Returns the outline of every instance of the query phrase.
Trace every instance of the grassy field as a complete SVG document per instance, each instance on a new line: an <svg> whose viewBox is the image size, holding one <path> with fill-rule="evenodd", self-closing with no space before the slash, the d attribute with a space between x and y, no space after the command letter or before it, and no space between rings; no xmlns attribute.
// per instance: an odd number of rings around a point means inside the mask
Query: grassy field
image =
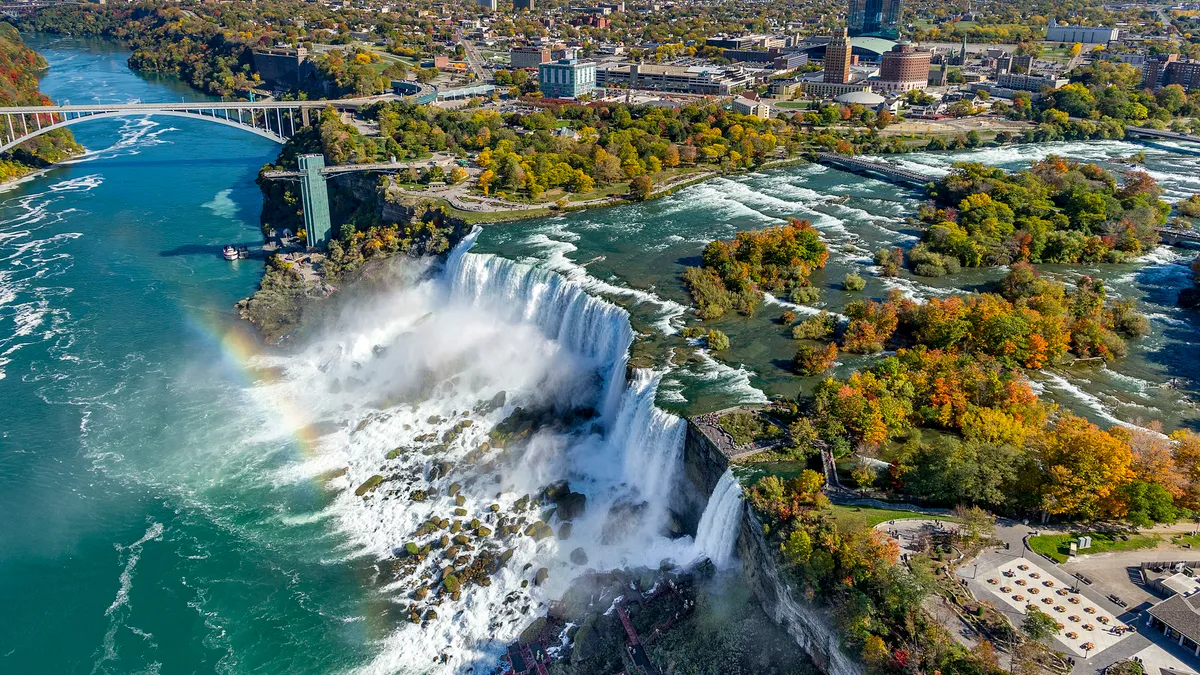
<svg viewBox="0 0 1200 675"><path fill-rule="evenodd" d="M871 528L880 523L892 520L911 519L942 520L955 521L951 516L930 515L908 511L876 508L833 505L831 509L839 527L853 528L851 527Z"/></svg>
<svg viewBox="0 0 1200 675"><path fill-rule="evenodd" d="M1095 554L1113 551L1129 551L1156 547L1162 538L1157 535L1121 535L1117 533L1097 533L1085 533L1093 538L1091 547L1080 552L1086 554ZM1070 543L1079 541L1080 534L1060 534L1058 535L1043 535L1030 538L1029 545L1035 552L1048 556L1061 563L1069 558Z"/></svg>

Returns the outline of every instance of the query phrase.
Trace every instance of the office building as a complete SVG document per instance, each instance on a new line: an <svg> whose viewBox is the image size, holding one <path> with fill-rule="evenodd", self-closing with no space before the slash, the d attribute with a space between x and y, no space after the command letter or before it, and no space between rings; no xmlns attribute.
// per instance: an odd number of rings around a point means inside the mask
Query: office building
<svg viewBox="0 0 1200 675"><path fill-rule="evenodd" d="M534 11L535 7L534 0L513 0L514 10L523 10Z"/></svg>
<svg viewBox="0 0 1200 675"><path fill-rule="evenodd" d="M735 112L744 115L754 116L763 119L769 119L771 112L769 105L757 99L757 97L751 98L743 96L736 97L731 105L731 109Z"/></svg>
<svg viewBox="0 0 1200 675"><path fill-rule="evenodd" d="M849 0L848 23L849 35L854 37L865 36L871 36L895 39L899 37L899 31L902 0Z"/></svg>
<svg viewBox="0 0 1200 675"><path fill-rule="evenodd" d="M839 34L835 34L826 47L823 68L824 75L823 79L825 83L842 84L849 82L852 51L852 46L847 34L847 29L842 29Z"/></svg>
<svg viewBox="0 0 1200 675"><path fill-rule="evenodd" d="M1056 89L1068 84L1070 80L1038 75L1009 73L1005 73L997 77L996 83L1000 87L1018 91L1040 92L1045 89Z"/></svg>
<svg viewBox="0 0 1200 675"><path fill-rule="evenodd" d="M1089 27L1058 25L1055 19L1051 19L1048 26L1046 40L1050 42L1096 44L1105 44L1119 39L1119 30L1115 28L1099 27Z"/></svg>
<svg viewBox="0 0 1200 675"><path fill-rule="evenodd" d="M510 50L510 66L515 69L520 68L537 68L542 64L552 60L552 54L549 48L527 46L514 48Z"/></svg>
<svg viewBox="0 0 1200 675"><path fill-rule="evenodd" d="M915 89L923 90L928 86L931 58L930 52L918 51L910 44L900 44L882 55L879 81L871 84L876 91L903 93Z"/></svg>
<svg viewBox="0 0 1200 675"><path fill-rule="evenodd" d="M707 95L728 95L752 85L755 81L753 74L738 67L695 66L689 67L633 63L610 64L597 71L597 82L599 86L639 89Z"/></svg>
<svg viewBox="0 0 1200 675"><path fill-rule="evenodd" d="M541 64L539 68L539 88L545 98L573 99L590 92L596 87L596 64L592 62L581 62L575 59L563 59Z"/></svg>
<svg viewBox="0 0 1200 675"><path fill-rule="evenodd" d="M497 0L477 0L478 5L492 11L497 11Z"/></svg>

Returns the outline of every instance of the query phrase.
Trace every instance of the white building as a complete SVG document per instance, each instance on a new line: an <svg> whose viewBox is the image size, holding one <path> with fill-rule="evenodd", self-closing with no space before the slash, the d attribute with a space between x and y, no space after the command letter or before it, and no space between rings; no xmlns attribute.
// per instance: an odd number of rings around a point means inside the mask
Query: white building
<svg viewBox="0 0 1200 675"><path fill-rule="evenodd" d="M738 96L732 103L731 107L733 111L740 114L753 116L764 119L770 118L771 110L769 105L759 100Z"/></svg>
<svg viewBox="0 0 1200 675"><path fill-rule="evenodd" d="M1059 26L1053 17L1049 23L1046 40L1050 42L1096 44L1105 44L1119 39L1119 30L1115 28L1071 26Z"/></svg>

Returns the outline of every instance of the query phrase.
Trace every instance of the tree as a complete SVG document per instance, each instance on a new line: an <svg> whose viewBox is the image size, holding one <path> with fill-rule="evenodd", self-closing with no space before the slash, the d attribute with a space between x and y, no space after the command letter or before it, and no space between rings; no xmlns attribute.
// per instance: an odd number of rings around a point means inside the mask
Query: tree
<svg viewBox="0 0 1200 675"><path fill-rule="evenodd" d="M477 185L484 195L488 195L491 184L495 177L494 172L489 169L482 172L477 179Z"/></svg>
<svg viewBox="0 0 1200 675"><path fill-rule="evenodd" d="M1035 452L1044 469L1043 504L1048 513L1092 520L1115 514L1121 510L1118 490L1134 478L1131 468L1132 456L1130 448L1123 442L1084 419L1070 415L1062 415L1054 426L1041 433L1033 442Z"/></svg>
<svg viewBox="0 0 1200 675"><path fill-rule="evenodd" d="M995 518L985 510L976 506L966 507L960 505L953 510L955 515L963 523L959 533L965 540L971 543L990 540L994 534L995 524Z"/></svg>
<svg viewBox="0 0 1200 675"><path fill-rule="evenodd" d="M708 331L706 339L706 344L708 348L714 351L722 351L729 348L730 344L728 336L719 330L712 329Z"/></svg>
<svg viewBox="0 0 1200 675"><path fill-rule="evenodd" d="M629 198L638 201L642 201L648 199L653 190L653 185L652 181L648 175L643 174L635 177L631 182L628 194Z"/></svg>
<svg viewBox="0 0 1200 675"><path fill-rule="evenodd" d="M883 130L893 122L894 117L890 111L885 108L879 111L876 117L875 123L875 127L880 130Z"/></svg>
<svg viewBox="0 0 1200 675"><path fill-rule="evenodd" d="M878 476L877 470L866 461L861 458L856 464L852 472L852 477L859 489L864 491L873 487L874 483Z"/></svg>
<svg viewBox="0 0 1200 675"><path fill-rule="evenodd" d="M1028 613L1022 624L1023 631L1034 641L1041 641L1050 638L1058 632L1057 621L1055 618L1043 612L1037 608L1031 608Z"/></svg>
<svg viewBox="0 0 1200 675"><path fill-rule="evenodd" d="M1126 520L1137 527L1146 528L1158 523L1174 522L1178 516L1172 497L1162 486L1156 483L1137 481L1125 485L1121 488L1120 493L1127 506Z"/></svg>
<svg viewBox="0 0 1200 675"><path fill-rule="evenodd" d="M451 170L449 177L451 183L458 184L465 180L468 176L467 171L458 165Z"/></svg>

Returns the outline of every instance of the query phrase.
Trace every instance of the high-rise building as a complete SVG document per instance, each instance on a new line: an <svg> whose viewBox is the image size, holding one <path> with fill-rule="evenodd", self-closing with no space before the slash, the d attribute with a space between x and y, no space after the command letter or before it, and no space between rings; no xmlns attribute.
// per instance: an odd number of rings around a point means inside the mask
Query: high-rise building
<svg viewBox="0 0 1200 675"><path fill-rule="evenodd" d="M899 36L902 0L849 0L848 29L850 36L874 36L894 39Z"/></svg>
<svg viewBox="0 0 1200 675"><path fill-rule="evenodd" d="M590 92L596 87L596 64L592 62L583 62L573 59L562 59L557 61L548 63L542 63L539 68L539 87L544 97L549 98L556 98L573 99Z"/></svg>
<svg viewBox="0 0 1200 675"><path fill-rule="evenodd" d="M515 10L523 10L534 11L535 7L535 0L514 0L513 5Z"/></svg>
<svg viewBox="0 0 1200 675"><path fill-rule="evenodd" d="M911 44L899 44L890 51L882 55L879 81L876 85L876 89L881 91L903 93L915 89L923 90L928 86L931 58L930 52L916 50Z"/></svg>
<svg viewBox="0 0 1200 675"><path fill-rule="evenodd" d="M840 34L836 32L826 47L823 68L823 81L827 83L842 84L849 82L852 48L846 29L841 29Z"/></svg>

